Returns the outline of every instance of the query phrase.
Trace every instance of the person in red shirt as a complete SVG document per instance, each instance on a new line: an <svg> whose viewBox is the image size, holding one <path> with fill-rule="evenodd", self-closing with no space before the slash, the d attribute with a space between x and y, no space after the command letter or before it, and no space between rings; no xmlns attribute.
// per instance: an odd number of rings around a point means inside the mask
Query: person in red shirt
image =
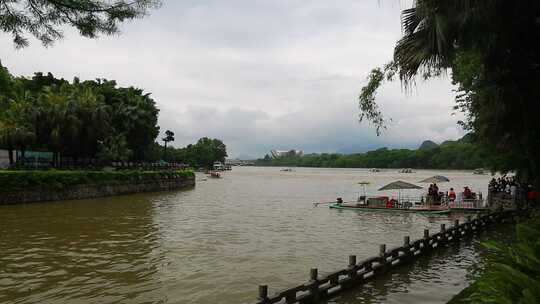
<svg viewBox="0 0 540 304"><path fill-rule="evenodd" d="M456 193L455 193L453 188L450 188L450 190L448 194L448 198L450 202L454 202L456 198Z"/></svg>
<svg viewBox="0 0 540 304"><path fill-rule="evenodd" d="M471 190L467 187L464 187L464 195L465 199L470 199L472 198L472 194Z"/></svg>

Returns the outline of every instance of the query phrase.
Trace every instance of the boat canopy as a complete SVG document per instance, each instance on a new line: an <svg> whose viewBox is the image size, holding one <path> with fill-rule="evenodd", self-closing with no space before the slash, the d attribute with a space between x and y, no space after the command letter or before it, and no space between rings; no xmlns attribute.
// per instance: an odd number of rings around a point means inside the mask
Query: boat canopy
<svg viewBox="0 0 540 304"><path fill-rule="evenodd" d="M402 181L396 181L381 187L383 188L378 189L378 191L389 190L394 190L413 189L422 189L422 187L415 185L414 184Z"/></svg>
<svg viewBox="0 0 540 304"><path fill-rule="evenodd" d="M430 177L420 181L418 182L422 183L435 183L450 182L449 178L446 177L441 175L437 175Z"/></svg>

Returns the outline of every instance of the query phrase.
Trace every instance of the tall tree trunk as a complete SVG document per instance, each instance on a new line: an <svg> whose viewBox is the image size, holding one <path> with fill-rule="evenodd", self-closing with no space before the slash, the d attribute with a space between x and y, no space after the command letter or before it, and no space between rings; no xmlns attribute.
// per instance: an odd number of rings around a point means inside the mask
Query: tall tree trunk
<svg viewBox="0 0 540 304"><path fill-rule="evenodd" d="M8 147L9 163L11 165L15 164L14 163L14 152L12 147L10 147L12 146Z"/></svg>
<svg viewBox="0 0 540 304"><path fill-rule="evenodd" d="M165 141L164 144L164 153L163 160L167 161L166 160L167 152L167 141Z"/></svg>

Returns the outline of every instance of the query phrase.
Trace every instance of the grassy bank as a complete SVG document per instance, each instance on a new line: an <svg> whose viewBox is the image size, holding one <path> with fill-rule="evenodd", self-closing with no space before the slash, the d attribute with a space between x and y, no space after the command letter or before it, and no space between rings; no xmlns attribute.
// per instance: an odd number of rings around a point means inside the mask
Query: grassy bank
<svg viewBox="0 0 540 304"><path fill-rule="evenodd" d="M32 188L45 188L64 189L71 186L87 184L113 184L134 181L169 179L181 177L189 178L194 176L193 171L189 170L165 171L140 171L136 170L130 171L69 171L59 170L37 171L18 171L0 170L0 192L8 192L24 190Z"/></svg>

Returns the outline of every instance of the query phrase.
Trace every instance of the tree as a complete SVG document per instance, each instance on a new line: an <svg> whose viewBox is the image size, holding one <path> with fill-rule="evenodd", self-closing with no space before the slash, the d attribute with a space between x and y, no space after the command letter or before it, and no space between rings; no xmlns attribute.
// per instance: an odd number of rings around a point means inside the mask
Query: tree
<svg viewBox="0 0 540 304"><path fill-rule="evenodd" d="M6 147L8 151L10 165L14 164L15 159L13 154L15 149L21 150L24 157L24 152L29 144L35 137L27 118L28 116L28 104L11 102L6 110L0 113L0 143Z"/></svg>
<svg viewBox="0 0 540 304"><path fill-rule="evenodd" d="M0 30L10 34L16 47L20 48L29 45L27 34L34 36L46 46L63 37L61 28L66 25L76 28L83 37L94 38L101 34L111 35L118 32L118 24L126 20L143 17L150 8L157 8L160 4L160 0L135 0L127 1L119 0L113 1L97 0L0 0Z"/></svg>
<svg viewBox="0 0 540 304"><path fill-rule="evenodd" d="M12 152L16 149L23 152L28 148L53 152L53 162L55 166L62 164L62 159L71 159L79 165L81 158L84 163L91 162L97 158L111 159L110 155L122 155L121 157L113 156L117 160L129 159L143 162L148 159L158 133L157 118L158 110L153 100L139 88L118 88L115 81L100 80L80 82L76 77L72 83L62 79L57 79L50 73L36 73L32 78L12 77L6 69L1 68L0 76L0 145Z"/></svg>
<svg viewBox="0 0 540 304"><path fill-rule="evenodd" d="M219 161L224 162L225 158L227 155L226 149L226 145L222 141L218 139L212 139L204 137L197 141L197 142L193 147L198 165L203 167L210 168L212 167L215 161Z"/></svg>
<svg viewBox="0 0 540 304"><path fill-rule="evenodd" d="M398 41L394 50L394 61L381 68L374 69L370 74L368 84L362 88L360 99L361 119L366 119L374 123L378 131L385 126L385 121L375 102L376 90L384 82L398 77L406 87L410 87L417 77L428 78L438 76L450 68L454 82L459 88L456 109L464 112L467 120L461 123L465 128L474 131L483 144L493 153L507 155L503 159L511 159L511 164L498 157L490 157L494 162L490 164L492 169L516 170L524 178L535 181L537 189L540 188L540 140L540 120L538 116L540 108L540 45L532 42L540 40L540 29L537 17L540 13L540 2L531 0L517 1L491 0L476 1L460 0L451 1L417 0L412 8L404 10L402 14L403 37Z"/></svg>
<svg viewBox="0 0 540 304"><path fill-rule="evenodd" d="M99 150L96 156L103 162L120 161L122 162L127 161L132 152L128 147L126 139L122 133L118 135L112 135L108 137L103 141L99 141Z"/></svg>
<svg viewBox="0 0 540 304"><path fill-rule="evenodd" d="M164 158L166 161L167 157L167 143L175 140L174 136L174 132L170 131L171 130L166 130L165 135L165 137L161 139L164 141Z"/></svg>

